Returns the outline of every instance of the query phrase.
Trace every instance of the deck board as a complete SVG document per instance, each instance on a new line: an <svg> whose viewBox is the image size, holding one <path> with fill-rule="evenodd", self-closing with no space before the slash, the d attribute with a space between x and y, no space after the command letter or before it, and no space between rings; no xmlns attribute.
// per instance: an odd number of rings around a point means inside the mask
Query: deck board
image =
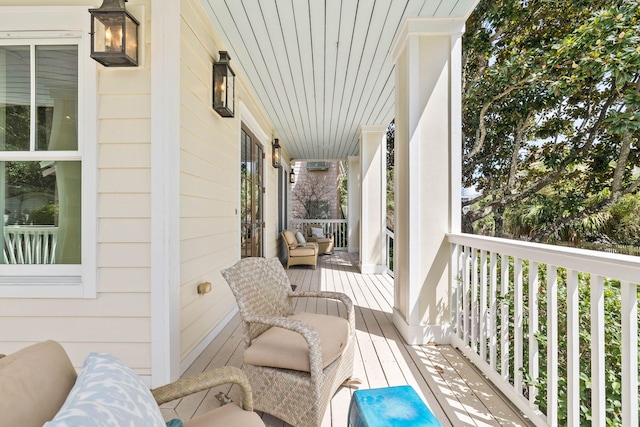
<svg viewBox="0 0 640 427"><path fill-rule="evenodd" d="M353 376L362 380L361 388L383 387L408 384L414 388L444 426L526 426L530 425L469 363L457 350L448 345L412 346L405 343L392 323L393 291L393 278L387 275L360 275L357 266L357 254L337 252L333 255L320 256L316 271L303 265L293 267L287 271L292 284L297 285L297 290L327 290L347 293L353 300L356 318L356 344ZM242 329L237 314L182 376L186 376L224 365L242 366ZM223 386L161 406L165 419L178 418L187 419L220 406L214 395L222 390L235 400L239 398L237 387ZM353 390L343 387L334 395L323 421L322 427L346 427L348 408ZM324 314L344 314L344 307L339 302L300 298L295 303L295 311L312 311ZM268 414L261 414L268 427L290 427L286 423Z"/></svg>

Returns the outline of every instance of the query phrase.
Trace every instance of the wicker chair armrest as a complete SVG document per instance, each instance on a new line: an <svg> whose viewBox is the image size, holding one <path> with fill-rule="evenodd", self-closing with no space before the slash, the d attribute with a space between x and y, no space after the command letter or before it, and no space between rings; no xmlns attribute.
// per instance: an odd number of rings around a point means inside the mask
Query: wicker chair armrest
<svg viewBox="0 0 640 427"><path fill-rule="evenodd" d="M251 323L259 323L267 325L274 326L289 330L301 334L306 341L309 347L310 369L312 377L318 378L322 373L322 354L320 346L320 338L318 333L309 323L298 320L285 317L252 316L245 318L245 321Z"/></svg>
<svg viewBox="0 0 640 427"><path fill-rule="evenodd" d="M299 292L290 293L290 297L294 298L324 298L328 299L339 300L345 307L347 311L347 318L353 331L355 328L355 316L353 308L353 303L350 297L345 294L340 292L322 291L301 291Z"/></svg>
<svg viewBox="0 0 640 427"><path fill-rule="evenodd" d="M253 411L253 405L252 394L250 384L246 376L241 369L231 366L225 366L225 367L213 369L194 376L178 380L172 383L150 390L158 405L168 402L205 390L221 385L228 384L237 384L240 388L242 392L242 406L244 410Z"/></svg>

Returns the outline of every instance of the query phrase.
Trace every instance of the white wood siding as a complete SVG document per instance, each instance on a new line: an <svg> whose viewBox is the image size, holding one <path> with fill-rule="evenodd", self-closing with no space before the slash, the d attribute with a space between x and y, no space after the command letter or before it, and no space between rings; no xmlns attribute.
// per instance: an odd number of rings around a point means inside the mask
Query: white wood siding
<svg viewBox="0 0 640 427"><path fill-rule="evenodd" d="M10 353L28 345L46 339L59 340L69 353L75 366L79 367L90 351L112 352L142 376L151 376L152 309L151 305L152 251L152 204L151 33L151 0L131 0L126 7L141 19L142 47L141 66L133 68L98 68L97 187L97 297L93 299L0 299L0 353ZM219 50L227 50L197 0L181 0L180 65L180 131L180 159L180 175L174 178L180 182L180 360L187 365L221 328L236 304L219 271L239 260L239 163L240 121L238 113L234 119L222 118L211 109L211 65ZM267 190L265 197L265 255L271 257L277 254L277 172L271 166L271 142L273 127L243 80L242 71L231 59L236 73L236 112L242 102L266 139L263 143L266 155L264 167ZM85 1L0 0L0 6L86 5ZM204 280L212 283L212 292L200 297L195 287Z"/></svg>
<svg viewBox="0 0 640 427"><path fill-rule="evenodd" d="M140 375L147 376L151 373L150 241L150 77L149 58L144 58L140 67L124 69L98 67L98 104L97 193L97 297L93 299L0 299L0 353L9 353L41 340L52 339L59 341L66 349L76 367L80 366L88 354L93 351L109 352L120 358ZM87 5L87 1L60 1L0 0L0 6L43 6ZM128 4L133 13L144 12L138 18L149 18L150 0L135 0ZM148 31L150 26L148 20L142 20L142 29ZM147 34L143 40L151 40ZM80 52L88 57L89 52Z"/></svg>
<svg viewBox="0 0 640 427"><path fill-rule="evenodd" d="M242 80L241 71L231 58L231 65L236 73L236 118L222 118L211 107L212 62L218 58L218 51L227 50L197 0L183 0L181 4L180 119L180 255L180 298L181 360L185 366L197 356L200 348L207 344L211 334L220 329L227 316L236 306L235 300L219 271L234 264L240 257L239 183L240 147L240 101L247 106L260 128L259 134L272 135L272 127ZM276 252L277 213L277 173L271 166L271 141L262 141L267 156L264 167L267 192L265 196L267 225L265 235L267 256L274 256ZM203 282L212 282L212 291L204 296L197 295L197 285Z"/></svg>

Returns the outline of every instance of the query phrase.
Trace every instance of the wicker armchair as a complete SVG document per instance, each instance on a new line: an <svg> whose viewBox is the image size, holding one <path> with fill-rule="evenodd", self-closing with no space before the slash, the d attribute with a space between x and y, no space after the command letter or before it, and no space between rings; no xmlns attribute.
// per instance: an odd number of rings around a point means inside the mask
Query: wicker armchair
<svg viewBox="0 0 640 427"><path fill-rule="evenodd" d="M242 394L242 407L234 403L225 405L189 420L183 422L184 427L212 425L250 427L264 427L264 424L258 415L253 410L252 391L249 383L244 373L238 367L226 366L201 373L188 378L181 379L172 383L150 390L158 405L160 405L207 389L226 384L236 384L240 387Z"/></svg>
<svg viewBox="0 0 640 427"><path fill-rule="evenodd" d="M245 258L222 272L236 298L243 324L245 349L243 369L250 381L256 410L271 414L295 426L320 426L330 400L341 384L351 378L353 367L355 324L352 302L347 295L335 292L292 292L289 279L278 258ZM294 313L292 300L298 297L326 298L340 301L346 309L347 318L311 313Z"/></svg>
<svg viewBox="0 0 640 427"><path fill-rule="evenodd" d="M282 235L287 251L287 270L290 266L297 265L311 265L315 269L316 269L319 250L318 244L313 242L299 243L298 242L293 231L289 230L282 231Z"/></svg>
<svg viewBox="0 0 640 427"><path fill-rule="evenodd" d="M334 252L334 237L333 233L324 234L324 237L319 237L313 234L312 229L317 228L323 229L323 224L308 224L307 227L307 235L306 240L309 242L316 242L319 247L319 252L322 254L330 254Z"/></svg>

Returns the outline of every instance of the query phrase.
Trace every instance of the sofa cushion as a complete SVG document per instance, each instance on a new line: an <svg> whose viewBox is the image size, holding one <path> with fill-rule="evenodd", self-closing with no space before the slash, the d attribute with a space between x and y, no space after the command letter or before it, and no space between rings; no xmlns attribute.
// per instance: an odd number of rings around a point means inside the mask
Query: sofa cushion
<svg viewBox="0 0 640 427"><path fill-rule="evenodd" d="M43 427L59 427L82 426L103 427L111 426L166 427L159 408L150 391L140 378L121 361L114 356L106 353L91 353L85 361L74 386L61 409L51 422L46 423Z"/></svg>
<svg viewBox="0 0 640 427"><path fill-rule="evenodd" d="M277 327L272 327L254 340L244 353L244 362L250 365L275 367L310 372L309 352L308 345L304 337L296 332ZM320 338L322 354L322 367L324 368L337 359L343 352L349 337L349 322L342 317L302 312L288 317L309 323L318 333Z"/></svg>
<svg viewBox="0 0 640 427"><path fill-rule="evenodd" d="M64 402L76 379L76 372L65 351L59 343L52 341L45 341L22 349L1 359L0 361L0 424L8 426L33 427L41 427L47 421L53 418Z"/></svg>
<svg viewBox="0 0 640 427"><path fill-rule="evenodd" d="M184 421L183 427L210 427L214 426L235 427L264 427L265 425L257 413L243 410L235 403L231 403L191 419Z"/></svg>

